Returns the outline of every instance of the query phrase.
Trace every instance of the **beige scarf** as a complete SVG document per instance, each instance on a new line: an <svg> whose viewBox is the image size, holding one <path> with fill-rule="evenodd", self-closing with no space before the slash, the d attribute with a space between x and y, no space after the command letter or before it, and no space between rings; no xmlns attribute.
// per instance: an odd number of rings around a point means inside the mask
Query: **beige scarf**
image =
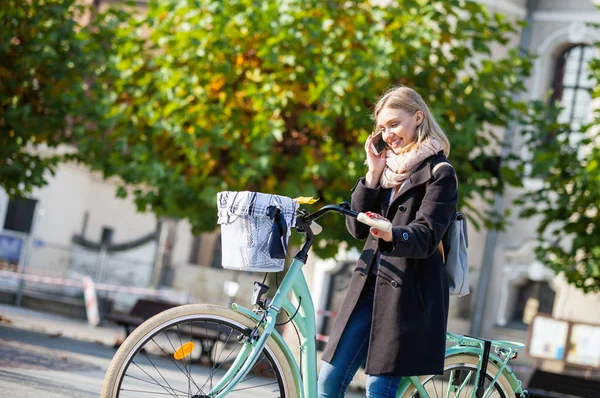
<svg viewBox="0 0 600 398"><path fill-rule="evenodd" d="M399 185L408 178L425 159L438 153L442 148L440 142L433 138L424 140L418 147L400 155L395 154L390 148L386 152L386 166L380 178L380 185L384 188L392 188Z"/></svg>

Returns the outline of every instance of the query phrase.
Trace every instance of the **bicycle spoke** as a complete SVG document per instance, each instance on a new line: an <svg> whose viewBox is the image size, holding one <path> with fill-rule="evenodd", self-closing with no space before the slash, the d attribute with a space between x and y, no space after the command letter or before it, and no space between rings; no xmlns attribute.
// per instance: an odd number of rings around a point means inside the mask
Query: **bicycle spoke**
<svg viewBox="0 0 600 398"><path fill-rule="evenodd" d="M169 342L169 344L172 348L175 353L177 350L173 344L167 332L168 331L163 331L163 333ZM169 354L168 354L155 342L159 348L165 355L170 357ZM177 363L173 361L172 361L180 371L182 370L177 365ZM188 385L191 380L192 382L194 381L189 379L191 378L188 378Z"/></svg>
<svg viewBox="0 0 600 398"><path fill-rule="evenodd" d="M444 387L444 378L442 375L442 391L441 389L442 393L442 398L445 390Z"/></svg>
<svg viewBox="0 0 600 398"><path fill-rule="evenodd" d="M219 365L219 366L215 371L215 373L219 370L225 361L227 361L231 355L234 351L232 351L232 353L231 351L227 357L226 357L224 362ZM208 382L208 380L207 380L202 387L203 388L205 387Z"/></svg>
<svg viewBox="0 0 600 398"><path fill-rule="evenodd" d="M136 366L149 377L155 382L155 384L161 387L166 391L169 392L169 390L164 386L157 381L149 374L137 364L135 362L131 362ZM171 395L175 397L177 396L173 393L171 393Z"/></svg>
<svg viewBox="0 0 600 398"><path fill-rule="evenodd" d="M128 392L132 392L148 394L159 395L171 395L171 394L156 392L143 391L139 390L121 389L121 391ZM180 396L178 395L174 396L176 397L176 398Z"/></svg>
<svg viewBox="0 0 600 398"><path fill-rule="evenodd" d="M225 340L224 347L228 346L227 345L227 343L228 343L232 333L233 333L234 329L231 329L226 341ZM224 350L223 348L220 353L215 363L219 363L219 361Z"/></svg>
<svg viewBox="0 0 600 398"><path fill-rule="evenodd" d="M423 388L431 398L437 397L446 398L473 398L472 395L476 392L477 386L477 377L472 377L478 374L477 364L468 362L461 364L447 365L442 376L434 375L422 381ZM488 398L508 398L507 389L497 380L493 384L494 377L488 373L484 375L483 384L484 389L488 394ZM413 398L419 396L418 391L414 390L411 394Z"/></svg>
<svg viewBox="0 0 600 398"><path fill-rule="evenodd" d="M253 388L257 388L267 386L267 385L278 384L277 382L270 382L272 383L268 383L261 385L254 386L237 389L232 390L232 392L237 391L247 390Z"/></svg>
<svg viewBox="0 0 600 398"><path fill-rule="evenodd" d="M192 363L191 358L192 360L191 352L190 355L190 369L188 383L188 393L190 397L191 395L191 388L190 379L192 379ZM192 332L192 323L190 320L190 338L191 340L193 335Z"/></svg>
<svg viewBox="0 0 600 398"><path fill-rule="evenodd" d="M466 385L469 381L473 372L469 372L467 376L459 388L456 395L460 397L460 393L462 390Z"/></svg>
<svg viewBox="0 0 600 398"><path fill-rule="evenodd" d="M238 335L245 337L253 326L241 324L234 320L224 319L192 314L178 321L170 322L143 338L135 347L135 353L128 361L120 377L119 388L122 397L129 396L165 396L173 398L215 395L229 388L233 394L249 394L254 391L263 397L285 397L285 390L282 386L284 373L280 372L278 357L273 358L266 347L258 353L257 359L249 369L248 373L235 384L225 382L224 375L235 377L237 372L232 364L242 364L241 355L248 352L243 340L239 341ZM198 343L199 338L201 352L200 359L197 364L196 349L191 346ZM208 364L204 357L208 358Z"/></svg>
<svg viewBox="0 0 600 398"><path fill-rule="evenodd" d="M151 364L155 370L163 380L168 385L171 390L173 390L173 389L168 382L164 377L162 374L154 364L150 358L148 356L146 352L144 352L144 355L146 358Z"/></svg>
<svg viewBox="0 0 600 398"><path fill-rule="evenodd" d="M467 397L472 396L473 391L474 387L474 385L472 385L469 391L469 394L467 394Z"/></svg>
<svg viewBox="0 0 600 398"><path fill-rule="evenodd" d="M127 377L140 381L151 384L156 385L158 385L155 383L150 382L152 381L145 380L134 376L128 375L124 375ZM184 391L176 390L178 389L173 389L173 391L179 392L185 394L185 392ZM162 385L158 384L159 385L162 387Z"/></svg>
<svg viewBox="0 0 600 398"><path fill-rule="evenodd" d="M186 360L185 359L189 356L184 355L181 359L185 370L188 381L188 386L189 386L191 378L191 351L190 353L188 362L190 366L190 370L189 372L186 364ZM181 348L183 344L181 337L181 333L179 329L179 325L176 325L178 336L179 334L180 346Z"/></svg>
<svg viewBox="0 0 600 398"><path fill-rule="evenodd" d="M450 393L452 390L454 378L455 372L454 370L451 370L449 378L448 389L447 389L445 398L450 398Z"/></svg>
<svg viewBox="0 0 600 398"><path fill-rule="evenodd" d="M434 381L433 386L434 391L435 389L435 396L438 397L439 397L438 393L437 392L437 387L434 385L436 384ZM444 379L442 375L442 377L442 382Z"/></svg>
<svg viewBox="0 0 600 398"><path fill-rule="evenodd" d="M273 370L271 366L269 369L258 374L255 374L249 377L248 376L239 382L241 383L245 382L254 378L258 376L261 376ZM267 358L265 357L263 357L260 361L256 362L256 363L251 370L253 369L259 364ZM248 372L251 373L251 372L252 371Z"/></svg>
<svg viewBox="0 0 600 398"><path fill-rule="evenodd" d="M177 334L180 342L179 347L182 347L183 345L183 343L181 338L181 334L179 330L179 325L175 325L177 330ZM186 376L187 374L187 367L185 361L185 356L183 356L181 360L184 367L186 371Z"/></svg>
<svg viewBox="0 0 600 398"><path fill-rule="evenodd" d="M210 386L210 390L208 391L212 391L213 387L213 382L212 384L214 373L211 372L210 377L209 375ZM212 349L214 346L215 342L211 348L211 350L208 352L209 362L212 362L211 353ZM204 321L206 334L208 337L208 326L206 321ZM218 340L218 334L217 336L217 342ZM214 369L214 364L213 367Z"/></svg>
<svg viewBox="0 0 600 398"><path fill-rule="evenodd" d="M187 376L187 372L184 372L181 368L178 363L174 361L173 356L168 354L164 351L160 345L158 345L154 339L153 337L151 340L161 351L162 351L164 355L168 357L169 359L179 370L180 371ZM189 380L200 390L197 392L203 392L201 388L199 388L193 379Z"/></svg>

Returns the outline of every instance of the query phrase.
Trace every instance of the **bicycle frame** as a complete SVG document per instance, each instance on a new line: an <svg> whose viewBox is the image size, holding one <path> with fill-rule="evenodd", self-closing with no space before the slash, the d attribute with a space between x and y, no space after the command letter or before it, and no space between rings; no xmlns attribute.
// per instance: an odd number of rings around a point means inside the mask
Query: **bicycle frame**
<svg viewBox="0 0 600 398"><path fill-rule="evenodd" d="M303 247L296 255L278 290L261 317L256 313L234 303L231 308L256 322L258 328L262 327L262 331L258 337L246 342L232 365L220 381L214 386L208 395L213 396L215 390L220 392L214 398L221 398L228 394L247 374L260 354L269 338L273 338L286 356L294 374L292 376L297 395L304 398L317 397L316 324L314 304L302 269L306 261L309 250L314 240L314 235L307 230L307 239ZM489 352L489 361L498 367L498 373L486 391L478 398L486 398L499 376L504 373L516 395L523 393L521 383L507 365L509 361L523 345L504 341L493 341L491 345L496 346L496 353L505 355L505 360ZM299 303L298 311L292 320L299 332L302 370L299 369L293 354L281 336L275 329L277 314L283 309L289 314L296 313L296 307L288 297L290 292ZM447 349L446 357L463 354L479 357L478 371L475 382L479 381L479 374L483 365L483 340L449 333L447 339L459 344ZM401 397L413 385L421 398L429 398L418 376L403 377L396 396ZM341 214L356 215L348 208L328 206L311 215L312 221L327 211L327 207L341 208ZM473 391L473 398L476 398L476 391Z"/></svg>
<svg viewBox="0 0 600 398"><path fill-rule="evenodd" d="M316 323L314 305L306 280L302 272L302 268L305 262L295 257L272 301L261 318L255 313L236 304L232 305L233 309L255 320L258 324L262 321L263 328L258 340L251 342L246 342L231 367L210 393L221 390L216 398L224 397L249 371L269 338L274 338L284 350L295 372L296 387L301 397L317 397L317 374L316 351ZM292 314L296 311L296 307L287 296L291 292L300 302L299 310L293 320L300 334L300 343L302 370L301 374L292 354L281 336L274 328L277 314L283 309ZM297 380L302 380L302 386L297 384Z"/></svg>
<svg viewBox="0 0 600 398"><path fill-rule="evenodd" d="M293 370L294 387L299 397L317 397L317 389L316 339L308 337L316 335L316 324L314 306L306 280L302 272L303 262L295 258L274 297L267 311L267 315L261 318L254 312L236 304L231 305L233 309L252 319L258 324L263 320L263 331L259 339L253 344L247 343L227 373L213 390L224 389L215 397L220 398L226 395L249 371L268 338L273 338L283 350ZM292 353L280 334L274 328L276 315L283 307L290 315L296 311L296 306L287 298L290 291L300 303L298 312L292 321L296 326L300 334L300 344L302 368L301 372ZM498 373L482 396L484 398L488 396L494 383L500 375L504 373L516 395L523 392L521 383L507 365L518 349L507 342L494 341L493 345L497 347L496 352L500 349L505 349L505 360L490 352L489 359L498 369ZM446 357L465 354L475 356L479 358L478 372L482 368L482 340L448 333L448 339L459 344L446 349ZM418 391L421 398L429 398L418 376L404 377L399 386L397 396L401 397L410 388L414 388ZM476 398L476 391L473 391L473 398ZM477 383L479 375L474 382Z"/></svg>

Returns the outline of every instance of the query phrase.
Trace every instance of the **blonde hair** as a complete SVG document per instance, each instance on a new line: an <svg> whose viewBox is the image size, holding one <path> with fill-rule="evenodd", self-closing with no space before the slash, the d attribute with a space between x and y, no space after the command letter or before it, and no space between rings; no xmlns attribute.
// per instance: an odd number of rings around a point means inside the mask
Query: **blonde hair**
<svg viewBox="0 0 600 398"><path fill-rule="evenodd" d="M406 152L419 147L425 140L433 138L439 141L442 146L444 154L448 156L450 152L450 144L446 135L436 121L422 97L413 89L403 86L397 86L387 90L378 100L374 110L374 116L375 122L380 111L386 107L390 108L403 110L413 116L417 111L422 111L424 115L424 119L420 125L416 128L416 139L402 148L402 152Z"/></svg>

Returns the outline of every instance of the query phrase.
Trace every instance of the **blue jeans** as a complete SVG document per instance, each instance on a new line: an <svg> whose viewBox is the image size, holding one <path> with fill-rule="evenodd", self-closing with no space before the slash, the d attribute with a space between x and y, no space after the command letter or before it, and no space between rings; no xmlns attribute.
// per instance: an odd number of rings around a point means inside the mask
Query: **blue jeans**
<svg viewBox="0 0 600 398"><path fill-rule="evenodd" d="M376 275L370 274L356 306L344 330L331 363L322 362L318 380L318 396L322 398L340 398L344 396L346 389L361 365L366 361L368 350L372 316ZM366 386L366 396L370 398L380 398L395 397L398 386L401 380L401 376L388 376L368 375Z"/></svg>

